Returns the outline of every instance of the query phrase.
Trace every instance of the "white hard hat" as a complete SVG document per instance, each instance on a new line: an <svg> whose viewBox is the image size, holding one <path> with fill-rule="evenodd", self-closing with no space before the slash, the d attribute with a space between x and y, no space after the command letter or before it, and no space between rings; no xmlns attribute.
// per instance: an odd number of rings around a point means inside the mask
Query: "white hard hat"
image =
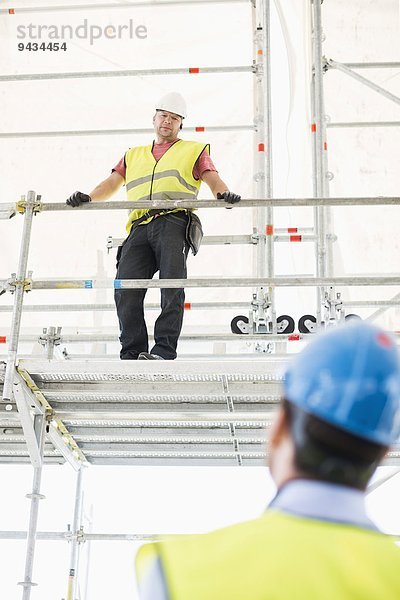
<svg viewBox="0 0 400 600"><path fill-rule="evenodd" d="M182 95L176 92L172 92L165 95L160 99L156 105L156 110L163 110L174 113L182 117L182 118L186 118L187 114L186 103Z"/></svg>

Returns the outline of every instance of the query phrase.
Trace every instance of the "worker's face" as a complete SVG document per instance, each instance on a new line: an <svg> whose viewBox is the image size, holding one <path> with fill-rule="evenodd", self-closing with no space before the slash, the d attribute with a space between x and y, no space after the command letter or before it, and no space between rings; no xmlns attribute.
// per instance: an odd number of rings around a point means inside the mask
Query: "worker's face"
<svg viewBox="0 0 400 600"><path fill-rule="evenodd" d="M153 123L155 131L159 140L164 141L172 141L176 139L178 135L182 121L182 118L174 113L166 111L157 111L153 118Z"/></svg>

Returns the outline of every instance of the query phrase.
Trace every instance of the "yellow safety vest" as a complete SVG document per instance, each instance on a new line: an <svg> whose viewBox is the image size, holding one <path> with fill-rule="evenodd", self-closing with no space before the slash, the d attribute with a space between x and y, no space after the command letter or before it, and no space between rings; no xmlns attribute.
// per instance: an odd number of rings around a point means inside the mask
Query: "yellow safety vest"
<svg viewBox="0 0 400 600"><path fill-rule="evenodd" d="M155 556L160 557L167 583L170 600L400 600L400 550L389 537L381 533L357 527L297 517L270 509L260 518L203 535L171 539L162 543L148 544L140 548L136 564L139 580Z"/></svg>
<svg viewBox="0 0 400 600"><path fill-rule="evenodd" d="M125 155L126 171L125 179L126 183L127 199L131 201L165 200L186 199L192 200L196 198L202 181L194 179L192 172L196 161L204 150L210 151L210 145L192 141L177 140L157 162L152 153L153 145L135 147L128 150ZM130 214L126 228L129 234L133 222L146 213L147 209L135 209ZM142 222L142 224L148 223L152 218ZM181 209L171 209L172 213Z"/></svg>

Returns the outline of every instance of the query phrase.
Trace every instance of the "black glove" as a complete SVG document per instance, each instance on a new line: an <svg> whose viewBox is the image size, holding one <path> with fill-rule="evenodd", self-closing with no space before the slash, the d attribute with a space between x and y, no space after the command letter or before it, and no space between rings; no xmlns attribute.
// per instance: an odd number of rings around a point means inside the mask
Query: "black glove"
<svg viewBox="0 0 400 600"><path fill-rule="evenodd" d="M226 191L222 193L217 193L217 199L222 199L226 202L230 204L234 204L240 201L241 200L241 196L233 193L229 191Z"/></svg>
<svg viewBox="0 0 400 600"><path fill-rule="evenodd" d="M79 191L78 191L73 194L66 200L66 204L73 207L77 207L84 203L91 202L91 198L90 196Z"/></svg>

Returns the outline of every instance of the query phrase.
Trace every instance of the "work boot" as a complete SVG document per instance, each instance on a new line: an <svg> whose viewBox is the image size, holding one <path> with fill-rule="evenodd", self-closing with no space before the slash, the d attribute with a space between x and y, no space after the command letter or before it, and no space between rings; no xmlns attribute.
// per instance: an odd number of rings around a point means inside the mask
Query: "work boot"
<svg viewBox="0 0 400 600"><path fill-rule="evenodd" d="M161 356L154 354L146 352L141 352L138 356L138 360L164 360Z"/></svg>

